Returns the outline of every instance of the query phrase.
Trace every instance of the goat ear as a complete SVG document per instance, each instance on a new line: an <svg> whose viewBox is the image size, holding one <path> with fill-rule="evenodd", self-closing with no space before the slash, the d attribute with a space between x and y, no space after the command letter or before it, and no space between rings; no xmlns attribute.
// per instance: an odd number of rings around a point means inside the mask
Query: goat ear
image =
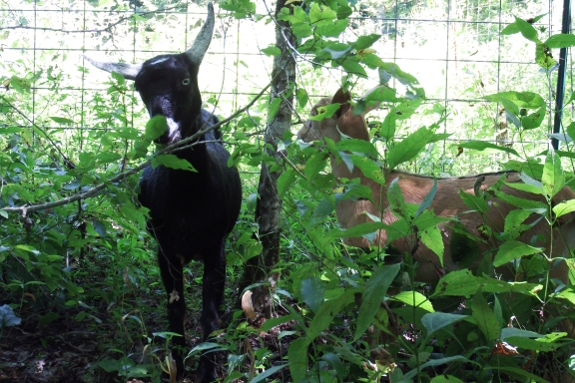
<svg viewBox="0 0 575 383"><path fill-rule="evenodd" d="M349 92L344 93L342 89L340 88L335 94L332 99L332 103L337 103L341 104L339 110L335 114L338 118L342 116L348 111L351 106L349 102L351 100L351 96Z"/></svg>
<svg viewBox="0 0 575 383"><path fill-rule="evenodd" d="M130 80L134 80L142 68L142 64L115 63L109 62L103 62L97 61L89 57L90 56L83 55L86 60L95 67L108 72L116 72L122 75L125 79Z"/></svg>

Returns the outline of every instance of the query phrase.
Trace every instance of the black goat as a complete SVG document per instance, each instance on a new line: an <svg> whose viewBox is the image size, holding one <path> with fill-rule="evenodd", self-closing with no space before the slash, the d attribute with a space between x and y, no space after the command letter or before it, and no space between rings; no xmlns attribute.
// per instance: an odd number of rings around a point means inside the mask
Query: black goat
<svg viewBox="0 0 575 383"><path fill-rule="evenodd" d="M241 184L237 169L226 166L229 154L218 140L218 133L212 131L199 138L198 143L190 148L174 152L177 156L190 162L198 172L171 169L162 166L145 168L140 181L141 190L139 197L140 203L151 211L148 228L159 244L158 257L162 280L168 296L167 310L171 331L183 336L174 338L173 356L176 362L178 377L182 377L184 372L183 355L185 351L184 322L185 308L182 267L193 259L201 259L204 263L203 290L203 305L201 317L202 336L204 340L219 326L219 310L223 297L225 278L225 239L234 227L241 206ZM209 2L207 19L191 48L182 54L157 56L141 64L110 63L98 62L87 58L94 66L109 72L113 71L122 74L126 79L135 80L135 85L151 117L161 114L167 118L168 129L158 142L169 144L194 134L206 126L212 125L219 120L203 109L197 79L199 67L211 41L214 25L214 8ZM202 383L216 380L214 354L201 356L198 374Z"/></svg>

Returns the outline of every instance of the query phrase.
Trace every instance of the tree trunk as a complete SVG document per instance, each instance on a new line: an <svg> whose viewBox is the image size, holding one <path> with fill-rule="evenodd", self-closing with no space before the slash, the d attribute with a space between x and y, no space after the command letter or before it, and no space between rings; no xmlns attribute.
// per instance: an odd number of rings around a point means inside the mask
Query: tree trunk
<svg viewBox="0 0 575 383"><path fill-rule="evenodd" d="M295 61L291 47L295 47L295 38L287 22L277 20L277 16L287 0L278 0L275 13L276 19L276 45L282 53L274 58L270 101L277 97L281 99L279 110L268 123L264 136L264 150L267 156L276 160L262 163L258 191L258 199L256 207L255 219L259 226L259 237L263 246L262 253L258 256L250 259L246 265L240 292L246 287L255 283L262 283L262 285L252 289L252 298L254 311L269 316L271 305L271 296L276 286L279 277L278 272L270 272L279 261L282 203L277 190L277 180L281 173L282 154L277 152L277 141L283 138L283 133L290 130L292 117L292 106L295 77Z"/></svg>

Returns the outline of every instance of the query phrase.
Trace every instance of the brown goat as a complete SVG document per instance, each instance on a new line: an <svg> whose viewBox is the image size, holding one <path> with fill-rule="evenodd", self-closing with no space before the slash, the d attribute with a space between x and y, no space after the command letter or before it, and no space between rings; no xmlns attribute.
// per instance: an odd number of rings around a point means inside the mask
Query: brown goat
<svg viewBox="0 0 575 383"><path fill-rule="evenodd" d="M383 223L389 225L398 219L390 209L386 196L386 190L394 179L399 178L398 182L406 203L420 204L434 185L434 178L395 171L382 170L386 180L383 190L381 185L368 178L356 167L350 172L347 166L332 155L330 158L333 175L337 178L360 179L360 183L371 188L373 202L364 199L340 201L336 207L337 220L343 229L350 228L362 223L371 221L366 212L379 217ZM437 179L437 190L431 206L436 215L449 218L454 217L473 235L479 238L483 237L478 229L485 223L495 232L504 232L505 218L515 207L494 197L490 202L490 207L483 217L478 212L471 212L459 196L460 190L474 195L474 189L486 190L503 177L507 183L522 183L517 172L506 172L482 174L474 176ZM443 271L436 254L422 243L415 247L414 258L420 264L415 277L417 281L433 283L437 281L443 273L463 268L458 262L467 255L468 250L473 249L478 256L468 267L473 270L478 266L483 254L491 255L490 250L496 249L498 245L493 237L476 243L468 239L463 249L459 244L452 243L452 232L453 222L449 221L439 225L444 241ZM370 140L364 116L379 105L370 105L363 114L354 115L349 93L343 93L340 88L332 99L322 99L312 110L312 115L318 115L318 108L339 102L340 107L332 117L317 121L307 121L297 135L304 141L322 140L326 136L336 142L341 141L341 134L357 139ZM545 254L555 257L571 257L570 249L575 249L575 223L572 216L563 216L552 232L546 220L542 219L517 239L528 244L534 236L538 236L536 246L545 247ZM504 185L501 189L505 194L516 197L544 202L544 197L514 189ZM561 278L564 283L568 282L568 268L565 262L555 262L550 275ZM569 187L563 187L553 198L553 205L575 198L575 194ZM414 247L407 238L401 238L390 243L402 253L411 252ZM363 237L343 239L345 244L358 247L368 247L372 244ZM374 240L375 245L387 246L387 233L381 229ZM513 278L513 273L504 266L498 269L505 277ZM526 223L534 222L535 218L531 217Z"/></svg>

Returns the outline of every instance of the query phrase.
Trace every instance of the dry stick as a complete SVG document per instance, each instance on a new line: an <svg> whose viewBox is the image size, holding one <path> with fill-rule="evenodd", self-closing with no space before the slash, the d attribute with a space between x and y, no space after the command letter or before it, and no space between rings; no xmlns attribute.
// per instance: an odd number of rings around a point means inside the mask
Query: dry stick
<svg viewBox="0 0 575 383"><path fill-rule="evenodd" d="M11 212L21 212L23 218L30 212L38 211L60 206L79 200L93 197L99 194L108 184L118 182L133 174L138 172L150 165L152 159L157 156L177 150L181 150L186 144L192 143L192 147L200 142L191 143L197 138L229 122L248 109L267 91L271 84L271 81L250 103L237 111L229 117L207 128L201 130L191 136L170 145L158 151L149 159L143 163L132 169L121 173L110 179L101 183L85 192L76 194L72 196L56 201L29 206L11 207L5 207L0 209L0 211Z"/></svg>

